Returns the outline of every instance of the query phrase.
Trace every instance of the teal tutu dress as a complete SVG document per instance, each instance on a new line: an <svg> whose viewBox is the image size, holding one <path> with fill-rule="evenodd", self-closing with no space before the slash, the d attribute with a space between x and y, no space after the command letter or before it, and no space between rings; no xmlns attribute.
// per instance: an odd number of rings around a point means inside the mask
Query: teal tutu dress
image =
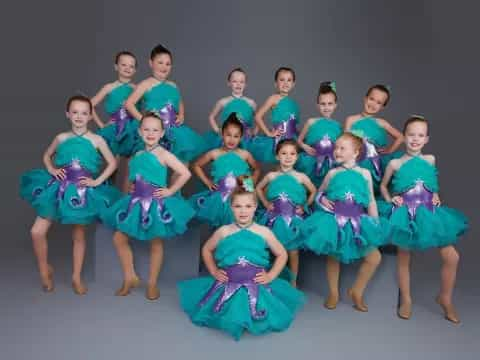
<svg viewBox="0 0 480 360"><path fill-rule="evenodd" d="M106 226L124 233L133 238L143 241L151 240L155 238L167 239L184 233L187 229L188 222L194 215L194 210L189 204L179 193L165 198L157 198L152 194L156 189L167 187L167 168L160 163L155 155L146 151L141 151L131 158L129 165L129 179L134 185L134 190L115 203L106 213L103 220Z"/></svg>
<svg viewBox="0 0 480 360"><path fill-rule="evenodd" d="M237 177L243 175L250 175L251 171L248 163L234 151L229 151L217 157L212 163L211 177L213 181L217 186L217 190L213 191L207 190L195 194L189 199L196 212L196 217L201 221L206 222L212 226L216 227L234 222L233 214L230 205L230 196L237 185Z"/></svg>
<svg viewBox="0 0 480 360"><path fill-rule="evenodd" d="M74 224L85 225L99 220L102 213L122 195L117 189L105 183L96 187L85 187L78 185L81 177L87 177L96 178L101 170L102 160L101 156L91 141L83 136L73 136L60 143L57 148L54 160L54 165L65 170L66 180L58 180L44 169L37 169L26 172L20 178L20 196L32 205L38 216L64 224Z"/></svg>
<svg viewBox="0 0 480 360"><path fill-rule="evenodd" d="M303 222L300 229L304 247L319 255L322 254L331 256L343 263L349 263L364 257L379 246L387 244L388 226L386 219L376 219L367 215L367 209L369 202L369 188L366 180L360 172L351 169L338 171L331 179L324 194L319 193L316 202L317 210ZM330 211L320 204L320 197L323 195L335 203L334 210Z"/></svg>
<svg viewBox="0 0 480 360"><path fill-rule="evenodd" d="M297 170L306 174L318 188L319 187L328 171L335 166L335 161L333 156L333 152L336 140L342 133L342 129L339 123L335 120L324 118L319 118L310 126L305 137L305 143L316 150L316 156L311 156L305 152L301 152L295 166Z"/></svg>
<svg viewBox="0 0 480 360"><path fill-rule="evenodd" d="M161 141L161 145L171 152L183 162L188 162L193 160L205 151L207 146L203 138L192 129L183 123L179 125L175 122L181 100L181 96L177 87L172 82L164 81L155 85L143 94L142 101L142 107L145 112L148 111L158 112L162 120L165 131L165 135ZM142 150L144 146L143 144L136 150Z"/></svg>
<svg viewBox="0 0 480 360"><path fill-rule="evenodd" d="M252 152L251 145L257 137L253 135L253 133L255 126L254 117L255 111L251 104L243 97L233 97L226 103L221 112L219 117L220 119L220 129L227 118L233 113L235 113L238 119L243 124L243 135L240 147L250 152ZM206 145L205 151L209 151L216 148L223 146L223 141L220 135L212 130L204 133L204 138ZM258 155L253 153L252 154L255 159Z"/></svg>
<svg viewBox="0 0 480 360"><path fill-rule="evenodd" d="M364 140L364 145L361 158L359 160L358 165L368 170L371 174L373 182L374 191L377 196L379 193L379 188L384 172L384 171L390 160L401 157L404 152L397 151L390 154L380 155L378 151L379 148L385 148L388 143L387 131L377 123L379 122L374 118L370 117L366 117L355 122L351 127L350 131Z"/></svg>
<svg viewBox="0 0 480 360"><path fill-rule="evenodd" d="M223 283L218 282L211 276L184 281L178 284L180 304L195 325L221 329L238 341L244 331L257 335L275 331L277 332L286 330L292 322L297 311L303 306L305 299L303 293L291 286L287 281L277 278L267 285L258 285L253 282L254 275L263 269L268 270L270 266L270 256L266 242L261 236L248 229L243 229L220 240L214 254L217 266L226 271L230 281Z"/></svg>
<svg viewBox="0 0 480 360"><path fill-rule="evenodd" d="M297 206L303 207L306 214L308 209L306 202L307 200L306 189L292 174L285 173L278 176L270 182L267 188L266 196L267 200L273 204L274 208L272 211L260 210L258 217L258 223L269 227L278 239L287 250L293 250L297 249L301 246L300 227L304 220L304 217L296 213Z"/></svg>
<svg viewBox="0 0 480 360"><path fill-rule="evenodd" d="M138 133L139 122L132 116L128 113L124 106L124 102L134 90L132 85L128 83L123 83L112 90L106 97L104 103L105 111L110 117L110 123L103 128L98 130L96 133L104 138L114 155L119 155L128 157L132 156L138 145L143 143Z"/></svg>
<svg viewBox="0 0 480 360"><path fill-rule="evenodd" d="M444 206L433 206L432 201L433 193L438 192L437 168L422 158L418 156L407 160L395 173L391 181L392 195L399 195L403 198L404 204L398 207L384 201L379 201L378 205L381 215L389 218L391 242L403 249L412 250L423 250L434 247L442 247L455 244L459 236L467 230L468 226L467 219L460 211Z"/></svg>
<svg viewBox="0 0 480 360"><path fill-rule="evenodd" d="M284 132L282 136L276 138L265 136L258 136L250 143L250 150L256 160L267 163L277 163L275 149L279 141L285 139L296 139L298 135L298 131L297 128L299 123L300 115L299 107L296 101L286 95L278 102L271 112L271 122L274 129L282 129Z"/></svg>

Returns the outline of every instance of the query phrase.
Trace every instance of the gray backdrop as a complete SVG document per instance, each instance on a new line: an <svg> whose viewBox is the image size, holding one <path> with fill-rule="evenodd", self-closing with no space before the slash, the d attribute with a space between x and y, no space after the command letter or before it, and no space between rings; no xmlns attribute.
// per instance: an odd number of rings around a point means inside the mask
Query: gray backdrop
<svg viewBox="0 0 480 360"><path fill-rule="evenodd" d="M462 255L458 288L465 293L479 295L477 258L479 250L476 203L479 199L476 191L478 126L476 118L479 52L476 40L478 5L460 1L447 5L433 1L271 1L151 1L125 1L38 3L12 3L2 9L0 25L2 43L2 64L0 153L2 157L1 197L2 215L0 219L3 232L1 258L20 263L25 272L35 271L28 230L35 214L17 195L19 175L25 170L41 166L41 154L55 134L69 128L63 112L66 99L77 92L93 95L103 84L114 79L113 56L117 51L126 49L134 52L138 58L137 82L148 75L148 55L154 45L161 43L174 53L174 66L171 78L179 84L186 107L186 123L201 131L208 129L207 115L217 98L228 94L225 76L233 67L241 66L248 72L248 87L246 93L260 104L273 92L273 72L280 65L292 66L297 74L296 88L292 94L300 103L303 119L316 114L315 98L319 82L326 80L336 80L340 104L334 117L342 121L349 114L360 111L365 90L373 83L385 83L392 87L392 100L382 115L399 128L410 113L424 114L431 122L431 142L427 149L437 156L440 173L441 195L444 202L465 212L470 219L471 229L458 246ZM419 266L437 279L438 263L437 254L428 254ZM68 231L57 227L51 237L69 237ZM6 271L0 280L6 284Z"/></svg>

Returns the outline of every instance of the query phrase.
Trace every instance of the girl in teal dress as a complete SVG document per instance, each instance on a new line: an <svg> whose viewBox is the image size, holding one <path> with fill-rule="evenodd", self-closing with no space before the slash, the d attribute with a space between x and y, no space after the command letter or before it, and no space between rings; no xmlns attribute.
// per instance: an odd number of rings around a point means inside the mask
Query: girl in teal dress
<svg viewBox="0 0 480 360"><path fill-rule="evenodd" d="M246 85L246 74L244 70L240 68L235 68L228 74L228 85L232 90L232 95L221 99L216 103L209 116L209 122L212 129L203 136L207 145L206 151L211 150L222 146L221 127L230 114L235 113L238 120L242 123L243 129L243 138L240 146L250 152L250 143L255 140L258 129L254 122L254 115L257 105L253 100L243 95ZM216 118L219 117L221 124L219 128Z"/></svg>
<svg viewBox="0 0 480 360"><path fill-rule="evenodd" d="M98 220L102 212L121 195L116 189L104 183L115 170L117 162L103 138L90 132L87 127L88 122L92 119L92 105L89 99L83 96L73 96L68 100L66 114L72 125L71 131L60 133L54 139L43 155L43 159L46 169L38 169L26 172L22 175L20 183L20 196L30 203L36 212L37 216L31 230L34 251L36 256L42 284L44 291L49 292L54 291L53 274L53 267L48 263L47 240L47 234L52 222L56 222L73 225L73 266L72 285L74 292L80 295L86 294L87 289L81 278L81 274L85 255L86 243L85 234L86 226ZM106 162L106 166L102 172L102 157Z"/></svg>
<svg viewBox="0 0 480 360"><path fill-rule="evenodd" d="M125 102L125 106L128 112L132 114L139 121L142 117L142 113L137 110L136 105L140 100L143 111L148 112L157 112L162 120L165 131L165 135L161 145L174 154L177 158L186 163L194 159L204 152L206 145L203 139L189 127L184 124L184 115L185 111L180 92L176 84L168 79L172 66L172 56L169 50L159 45L152 50L149 63L152 70L152 76L141 82ZM135 150L141 149L145 146L141 143Z"/></svg>
<svg viewBox="0 0 480 360"><path fill-rule="evenodd" d="M237 177L251 175L256 183L259 175L259 168L257 163L249 152L238 147L241 141L244 128L241 123L236 117L236 113L231 113L226 121L222 124L222 140L223 146L217 149L211 150L199 158L194 164L192 168L195 173L208 189L200 192L192 196L191 201L192 206L196 209L196 216L199 220L204 221L214 227L231 223L233 220L233 216L230 205L230 196L237 184ZM211 173L212 179L208 178L202 168L211 162Z"/></svg>
<svg viewBox="0 0 480 360"><path fill-rule="evenodd" d="M163 261L163 239L168 239L184 233L187 229L187 224L194 214L194 210L177 192L187 182L191 175L187 167L172 154L157 144L164 133L161 120L155 113L147 113L140 122L140 134L146 146L145 150L140 151L132 157L129 163L129 179L132 184L130 193L115 203L106 213L104 219L105 224L116 230L113 240L119 256L124 276L122 287L115 294L119 296L124 296L129 294L131 288L139 285L140 281L134 269L132 252L127 239L132 237L140 241L149 241L151 246L151 257L149 277L146 292L146 299L155 300L159 297L159 290L157 286L158 277ZM171 185L167 187L167 168L172 169L177 175Z"/></svg>
<svg viewBox="0 0 480 360"><path fill-rule="evenodd" d="M299 146L305 151L300 154L295 167L299 171L305 173L317 187L321 185L324 177L329 170L334 167L333 149L335 141L342 134L342 129L339 123L331 117L337 106L337 99L336 86L334 82L324 82L320 84L317 100L317 106L321 116L320 118L312 118L308 119L299 135L298 142Z"/></svg>
<svg viewBox="0 0 480 360"><path fill-rule="evenodd" d="M412 116L405 124L404 131L406 154L399 158L391 161L388 166L381 184L381 190L386 202L379 202L379 208L383 216L389 217L392 242L398 246L398 279L400 291L400 303L397 314L400 318L409 319L412 312L411 307L412 302L410 290L410 251L438 248L442 258L441 287L437 302L442 306L446 318L455 323L460 322L452 302L452 296L455 283L459 256L454 246L459 236L467 230L467 220L463 214L458 211L442 205L438 194L439 189L434 155L422 155L422 149L429 139L428 134L428 122L421 116ZM391 193L388 189L391 184Z"/></svg>
<svg viewBox="0 0 480 360"><path fill-rule="evenodd" d="M383 85L377 84L369 88L364 99L363 107L363 111L359 114L352 115L347 118L344 125L344 130L349 131L362 138L364 142L364 144L358 165L369 170L372 177L375 194L379 196L379 186L386 166L391 159L401 157L401 153L396 151L403 141L403 137L400 131L391 125L388 121L375 116L388 104L390 97L390 93L389 88ZM394 139L392 144L388 145L388 134Z"/></svg>
<svg viewBox="0 0 480 360"><path fill-rule="evenodd" d="M370 173L356 164L362 145L362 139L350 133L345 133L338 138L335 144L334 157L340 166L329 171L318 191L316 202L318 206L315 212L305 220L301 226L301 231L305 247L319 255L323 254L327 255L327 277L329 289L329 294L324 305L328 309L335 309L339 300L339 291L338 287L340 267L340 263L349 263L361 258L365 258L360 267L356 281L348 291L348 295L353 301L355 310L366 312L368 308L363 299L363 294L368 282L373 275L381 260L381 255L377 247L386 243L386 221L378 218L377 207L373 193L372 181Z"/></svg>
<svg viewBox="0 0 480 360"><path fill-rule="evenodd" d="M257 335L275 331L284 331L290 326L296 313L301 307L305 300L303 293L295 289L286 281L277 277L287 261L286 251L268 228L252 222L257 204L251 179L246 179L232 195L232 210L234 214L235 223L220 227L208 240L202 248L202 257L211 276L184 281L178 284L178 288L181 306L195 325L221 329L238 340L244 331ZM270 250L274 256L273 265L270 261Z"/></svg>
<svg viewBox="0 0 480 360"><path fill-rule="evenodd" d="M113 154L127 157L131 156L139 140L138 129L138 122L128 112L125 108L124 103L134 90L136 86L131 82L136 71L136 58L131 52L123 51L116 55L115 62L115 70L117 73L117 80L102 87L98 93L91 99L94 109L100 102L104 101L104 108L106 113L109 117L109 122L105 125L94 110L93 117L99 128L97 133L105 139Z"/></svg>
<svg viewBox="0 0 480 360"><path fill-rule="evenodd" d="M294 166L298 157L298 146L295 141L286 139L279 142L276 151L279 162L279 169L268 173L258 184L256 190L259 198L267 211L260 212L258 223L269 227L282 244L288 251L289 265L292 281L292 285L296 287L296 281L298 273L299 263L299 254L298 249L301 245L300 232L300 227L306 214L309 206L313 203L316 191L315 187L309 178L304 174L294 170Z"/></svg>
<svg viewBox="0 0 480 360"><path fill-rule="evenodd" d="M275 86L278 92L270 96L257 112L255 116L255 120L260 129L264 132L266 136L260 136L252 142L250 149L258 161L269 163L277 163L275 150L279 141L285 139L297 139L297 129L300 117L299 107L296 101L292 99L289 95L295 84L295 74L293 69L282 67L275 72ZM270 131L265 124L264 117L271 109L271 120L273 127Z"/></svg>

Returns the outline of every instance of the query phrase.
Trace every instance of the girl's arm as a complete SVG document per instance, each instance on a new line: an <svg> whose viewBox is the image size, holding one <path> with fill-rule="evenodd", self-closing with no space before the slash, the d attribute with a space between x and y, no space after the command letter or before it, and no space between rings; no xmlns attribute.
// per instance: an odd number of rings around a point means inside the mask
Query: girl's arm
<svg viewBox="0 0 480 360"><path fill-rule="evenodd" d="M390 123L383 119L379 119L377 120L381 123L380 124L394 140L394 142L388 147L384 150L384 153L388 154L393 152L397 150L404 140L403 134L397 129L390 124Z"/></svg>
<svg viewBox="0 0 480 360"><path fill-rule="evenodd" d="M181 124L184 122L185 116L185 108L183 100L181 100L179 106L179 110L177 115L176 122L177 124Z"/></svg>
<svg viewBox="0 0 480 360"><path fill-rule="evenodd" d="M388 186L393 175L395 171L394 166L397 161L395 160L390 161L390 162L385 170L382 180L380 184L380 191L384 199L388 202L392 202L392 198L390 193L388 189Z"/></svg>
<svg viewBox="0 0 480 360"><path fill-rule="evenodd" d="M285 249L277 239L270 229L262 226L262 234L269 247L275 258L273 265L268 272L263 271L257 275L254 279L255 282L264 285L269 283L278 277L278 276L285 266L288 258L287 253Z"/></svg>
<svg viewBox="0 0 480 360"><path fill-rule="evenodd" d="M217 101L213 108L208 117L211 128L217 133L220 133L220 129L216 121L216 118L220 112L224 105L223 106L224 99L219 99L221 100Z"/></svg>
<svg viewBox="0 0 480 360"><path fill-rule="evenodd" d="M275 137L276 135L275 133L270 131L266 126L263 118L268 111L277 103L279 95L271 95L266 101L258 110L255 115L255 121L256 123L259 127L267 136L271 137Z"/></svg>
<svg viewBox="0 0 480 360"><path fill-rule="evenodd" d="M215 248L216 248L218 243L224 236L225 230L225 226L223 226L213 233L213 234L205 243L202 248L202 257L205 265L210 274L217 280L221 282L229 281L225 271L218 268L215 262L214 255Z"/></svg>
<svg viewBox="0 0 480 360"><path fill-rule="evenodd" d="M47 148L43 155L42 159L45 166L47 170L51 175L60 180L64 179L66 175L65 170L61 168L57 168L53 165L52 158L56 151L58 144L59 146L61 134L59 136L58 134Z"/></svg>
<svg viewBox="0 0 480 360"><path fill-rule="evenodd" d="M301 131L297 140L297 142L302 149L308 154L312 156L315 156L316 152L314 148L305 143L304 142L305 137L310 127L313 123L315 119L313 118L309 118L311 119L308 119Z"/></svg>
<svg viewBox="0 0 480 360"><path fill-rule="evenodd" d="M136 107L137 102L141 99L144 93L148 90L151 85L151 80L147 79L140 83L126 100L125 105L126 110L136 119L139 121L142 119L142 114Z"/></svg>
<svg viewBox="0 0 480 360"><path fill-rule="evenodd" d="M307 199L307 205L311 205L315 199L316 191L317 191L315 186L312 182L309 177L304 174L301 174L301 177L303 185L306 187L309 193L309 195Z"/></svg>
<svg viewBox="0 0 480 360"><path fill-rule="evenodd" d="M115 158L107 144L103 138L97 135L93 135L93 140L97 148L106 161L107 165L103 171L96 179L84 178L80 181L80 185L94 187L101 185L104 181L108 179L117 168L117 162Z"/></svg>
<svg viewBox="0 0 480 360"><path fill-rule="evenodd" d="M215 149L208 152L203 155L193 163L192 168L193 171L198 178L211 190L216 190L216 184L214 184L210 178L206 175L203 169L204 166L214 160L214 156L216 149Z"/></svg>
<svg viewBox="0 0 480 360"><path fill-rule="evenodd" d="M247 100L250 104L254 112L254 114L257 110L257 105L255 101L253 99L247 98ZM259 128L256 122L254 120L254 125L252 129L252 136L256 136L258 134L259 130Z"/></svg>
<svg viewBox="0 0 480 360"><path fill-rule="evenodd" d="M95 107L100 103L101 103L106 96L111 90L112 88L112 84L107 84L101 88L93 98L91 98L92 108L92 113L93 119L96 124L99 128L103 128L105 125L100 118L97 113Z"/></svg>
<svg viewBox="0 0 480 360"><path fill-rule="evenodd" d="M352 115L347 117L344 123L344 131L346 132L350 131L351 128L354 122L356 116L354 115Z"/></svg>
<svg viewBox="0 0 480 360"><path fill-rule="evenodd" d="M433 195L432 202L434 206L440 206L441 204L441 200L438 192L434 192ZM436 161L434 155L426 155L424 156L425 160L426 160L434 166L435 166Z"/></svg>
<svg viewBox="0 0 480 360"><path fill-rule="evenodd" d="M245 159L250 166L253 171L252 174L252 176L254 183L257 183L258 179L260 175L260 171L261 171L258 163L253 157L250 152L246 151L243 152L246 154Z"/></svg>
<svg viewBox="0 0 480 360"><path fill-rule="evenodd" d="M161 160L165 165L173 170L178 176L174 177L175 180L170 186L156 190L154 195L161 198L170 196L174 194L181 189L190 178L191 174L190 170L179 160L172 153L162 148L159 155L156 154L159 160Z"/></svg>
<svg viewBox="0 0 480 360"><path fill-rule="evenodd" d="M271 210L273 209L273 205L267 200L265 196L264 189L272 179L273 172L269 172L257 185L256 188L256 192L259 199L264 206L267 210Z"/></svg>
<svg viewBox="0 0 480 360"><path fill-rule="evenodd" d="M376 201L374 195L372 178L370 172L367 170L362 169L363 174L367 181L369 190L369 203L367 211L370 217L378 218L378 210Z"/></svg>
<svg viewBox="0 0 480 360"><path fill-rule="evenodd" d="M321 197L317 199L314 198L314 200L317 200L319 204L323 205L324 206L329 210L333 210L334 206L334 203L323 194L327 188L330 180L334 174L337 170L333 169L331 169L327 174L324 179L322 183L318 189L318 195Z"/></svg>

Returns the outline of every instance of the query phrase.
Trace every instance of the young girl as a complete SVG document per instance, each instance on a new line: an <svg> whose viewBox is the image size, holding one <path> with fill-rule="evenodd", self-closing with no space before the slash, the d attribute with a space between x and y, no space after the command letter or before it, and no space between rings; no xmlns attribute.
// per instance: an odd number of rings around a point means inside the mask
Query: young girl
<svg viewBox="0 0 480 360"><path fill-rule="evenodd" d="M259 127L266 135L258 138L252 145L251 152L258 156L257 160L264 162L276 163L276 153L275 155L276 146L280 140L287 139L297 139L297 128L300 116L297 102L288 96L295 84L295 73L292 68L281 67L275 73L275 86L278 92L270 96L257 112L254 119ZM264 117L271 109L271 120L273 127L271 131L265 124Z"/></svg>
<svg viewBox="0 0 480 360"><path fill-rule="evenodd" d="M307 218L301 226L301 230L306 248L318 254L328 255L327 262L327 278L329 289L329 294L324 305L328 309L335 309L339 300L339 291L338 287L340 267L339 262L348 263L364 257L356 281L348 291L348 295L352 299L356 310L364 312L369 311L363 300L363 294L368 282L373 275L381 260L381 255L376 246L386 243L385 223L379 221L377 207L373 194L372 181L369 171L358 166L356 161L360 154L362 147L362 139L350 133L345 133L338 138L335 144L334 157L339 166L329 171L320 187L316 200L319 206L312 216Z"/></svg>
<svg viewBox="0 0 480 360"><path fill-rule="evenodd" d="M405 138L406 152L401 158L392 160L386 169L384 177L381 183L381 191L387 203L379 203L382 214L390 218L390 223L392 230L392 242L398 246L398 279L400 290L400 305L397 313L400 318L407 319L411 318L410 270L409 272L410 250L423 250L434 247L439 248L443 263L441 273L441 288L437 301L443 309L446 319L456 323L460 322L452 302L452 295L454 287L459 256L454 246L458 238L467 228L467 220L463 214L456 210L440 205L438 182L434 156L422 154L422 150L429 139L427 120L420 116L412 116L405 124L403 133ZM391 179L392 194L388 188Z"/></svg>
<svg viewBox="0 0 480 360"><path fill-rule="evenodd" d="M346 119L344 127L345 131L349 131L361 137L364 142L364 146L361 157L358 161L359 166L363 167L369 170L372 175L374 190L377 195L379 189L379 185L382 178L385 167L392 158L398 157L401 155L395 152L402 143L403 139L401 132L394 127L387 121L376 116L388 103L390 99L390 91L386 86L378 84L369 88L364 99L363 110L360 114L351 115ZM388 146L387 134L394 138L393 143Z"/></svg>
<svg viewBox="0 0 480 360"><path fill-rule="evenodd" d="M113 240L119 256L124 275L124 281L122 286L115 294L119 296L124 296L129 294L131 288L138 286L140 281L134 269L132 252L127 239L132 237L140 241L150 241L151 249L151 259L149 277L146 293L147 300L156 300L159 296L157 281L163 260L163 239L168 238L184 233L187 229L187 223L194 216L194 211L189 205L177 192L187 181L191 175L189 170L173 155L158 144L164 133L161 120L155 113L146 113L140 122L140 133L145 145L145 151L140 151L132 157L129 163L129 179L132 183L131 193L115 203L105 216L105 223L116 230ZM167 171L168 167L177 174L172 185L167 186Z"/></svg>
<svg viewBox="0 0 480 360"><path fill-rule="evenodd" d="M255 335L263 334L268 332L286 330L293 320L295 314L305 301L303 293L293 288L284 280L277 278L287 260L287 255L283 247L268 228L254 223L253 218L257 205L252 178L239 179L239 186L232 195L232 206L235 222L221 227L210 237L203 247L202 252L203 259L211 276L181 282L178 286L181 306L195 325L222 329L238 340L245 330ZM270 263L270 251L274 256L273 264Z"/></svg>
<svg viewBox="0 0 480 360"><path fill-rule="evenodd" d="M228 85L232 91L232 95L222 98L216 103L209 116L209 123L213 130L205 134L205 141L207 145L207 150L211 150L222 146L221 127L229 115L235 113L238 119L242 123L243 131L242 147L248 150L248 145L257 133L258 130L254 122L254 115L257 105L253 100L243 95L246 85L246 74L244 70L240 68L235 68L228 74ZM216 119L218 115L222 125L219 127Z"/></svg>
<svg viewBox="0 0 480 360"><path fill-rule="evenodd" d="M317 107L321 116L320 118L312 118L308 119L299 135L298 143L305 152L301 153L296 164L296 169L306 174L313 182L317 187L320 186L326 173L334 166L333 150L335 141L342 134L342 129L339 123L331 117L337 106L337 99L336 86L334 82L321 82L317 99Z"/></svg>
<svg viewBox="0 0 480 360"><path fill-rule="evenodd" d="M162 120L165 132L165 136L162 142L163 146L183 162L188 162L192 160L202 153L206 146L202 138L189 127L184 124L184 105L178 88L176 84L168 80L172 67L172 53L161 45L157 45L151 52L149 64L152 70L152 76L142 81L128 98L125 103L126 110L130 113L138 120L142 119L142 114L136 109L136 105L140 100L144 111L157 112Z"/></svg>
<svg viewBox="0 0 480 360"><path fill-rule="evenodd" d="M231 193L236 188L236 177L243 175L252 175L254 180L257 181L259 174L259 169L257 163L249 152L243 149L238 149L244 129L241 122L237 118L235 113L231 113L222 126L222 138L223 146L208 152L199 158L194 164L192 168L195 173L209 190L201 192L192 196L191 201L196 210L196 215L200 220L208 222L212 226L216 227L233 222L233 216L229 202ZM211 174L213 179L209 179L202 168L212 162L212 167Z"/></svg>
<svg viewBox="0 0 480 360"><path fill-rule="evenodd" d="M304 174L294 170L294 166L298 157L298 146L295 141L286 139L279 142L276 150L277 158L280 164L278 170L270 172L261 180L257 186L257 194L267 211L263 213L260 217L259 223L268 226L286 249L289 250L289 267L293 277L292 285L296 287L296 279L298 274L299 258L298 248L300 247L299 227L303 220L303 215L314 200L316 189L310 179ZM309 194L307 199L307 190Z"/></svg>
<svg viewBox="0 0 480 360"><path fill-rule="evenodd" d="M116 167L116 161L106 143L101 137L90 132L87 127L88 123L92 118L92 105L89 99L83 96L73 96L67 101L66 114L71 123L71 131L61 133L56 136L43 155L43 161L47 170L39 169L30 171L22 175L20 195L33 206L38 215L31 229L34 250L37 260L43 289L47 292L54 291L53 270L48 261L47 233L53 221L73 225L73 266L72 285L74 292L80 295L86 294L87 289L81 278L86 246L85 233L86 225L96 221L102 211L121 195L115 188L103 183L112 174ZM102 157L106 160L107 165L101 173Z"/></svg>
<svg viewBox="0 0 480 360"><path fill-rule="evenodd" d="M129 157L131 156L139 140L138 131L138 122L129 114L124 105L125 100L130 96L136 86L131 82L136 71L136 59L134 55L127 51L122 51L117 54L115 58L115 70L117 73L117 80L107 84L101 88L99 92L92 98L92 103L95 108L100 102L104 101L105 111L110 117L109 122L105 126L94 110L93 117L99 128L98 134L104 138L112 151L113 155L119 155Z"/></svg>

